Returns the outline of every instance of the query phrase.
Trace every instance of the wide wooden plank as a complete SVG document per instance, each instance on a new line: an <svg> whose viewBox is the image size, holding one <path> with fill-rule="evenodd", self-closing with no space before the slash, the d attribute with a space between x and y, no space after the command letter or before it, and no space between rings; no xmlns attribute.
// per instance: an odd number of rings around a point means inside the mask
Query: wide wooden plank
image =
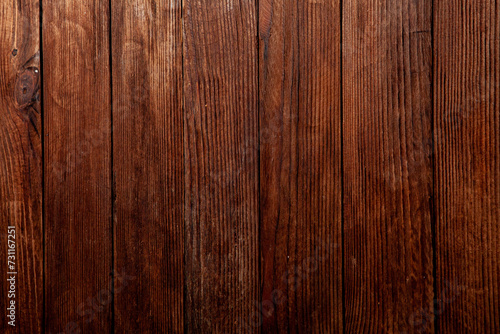
<svg viewBox="0 0 500 334"><path fill-rule="evenodd" d="M341 174L341 123L340 34L341 26L339 1L266 1L259 1L260 118L261 234L262 299L259 308L261 319L254 324L262 324L262 331L267 333L290 332L342 332L342 258L341 235L342 231Z"/></svg>
<svg viewBox="0 0 500 334"><path fill-rule="evenodd" d="M433 264L431 219L432 215L432 91L431 87L432 61L432 2L403 0L356 0L343 3L343 103L344 163L344 203L345 323L346 331L351 333L374 332L396 333L433 332Z"/></svg>
<svg viewBox="0 0 500 334"><path fill-rule="evenodd" d="M452 1L437 1L435 7L435 33L434 104L435 140L436 218L436 250L437 266L436 271L439 306L438 331L444 333L500 333L500 104L500 2L492 0L472 1Z"/></svg>
<svg viewBox="0 0 500 334"><path fill-rule="evenodd" d="M0 333L40 333L42 329L43 299L42 194L41 95L39 90L40 84L39 6L37 1L1 1L0 6L0 189L0 227L1 231L0 266L0 307L2 311L0 326Z"/></svg>
<svg viewBox="0 0 500 334"><path fill-rule="evenodd" d="M249 331L250 320L259 299L258 202L258 114L257 24L255 1L239 1L183 0L185 125L184 135L185 147L186 190L185 218L186 224L185 256L186 298L185 326L187 333L216 332L223 333Z"/></svg>
<svg viewBox="0 0 500 334"><path fill-rule="evenodd" d="M72 1L55 0L44 2L43 11L44 117L45 135L44 139L45 175L45 227L46 231L45 274L45 322L47 332L77 332L108 333L111 329L112 274L111 193L111 131L109 45L109 2L102 0L86 0Z"/></svg>
<svg viewBox="0 0 500 334"><path fill-rule="evenodd" d="M181 1L173 0L156 3L144 0L124 1L113 1L112 13L113 87L113 161L116 190L115 197L115 269L133 277L115 297L115 331L119 333L179 333L183 331L183 290L184 180L182 92L182 66Z"/></svg>

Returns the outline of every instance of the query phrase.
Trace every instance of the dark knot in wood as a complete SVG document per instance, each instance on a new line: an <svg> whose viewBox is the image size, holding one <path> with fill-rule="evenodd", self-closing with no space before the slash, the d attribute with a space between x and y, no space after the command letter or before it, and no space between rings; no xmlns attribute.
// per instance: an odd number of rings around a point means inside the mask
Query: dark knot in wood
<svg viewBox="0 0 500 334"><path fill-rule="evenodd" d="M40 75L38 67L27 67L18 74L15 85L14 92L14 99L18 110L22 110L30 106L37 101L38 97L39 85L39 79Z"/></svg>

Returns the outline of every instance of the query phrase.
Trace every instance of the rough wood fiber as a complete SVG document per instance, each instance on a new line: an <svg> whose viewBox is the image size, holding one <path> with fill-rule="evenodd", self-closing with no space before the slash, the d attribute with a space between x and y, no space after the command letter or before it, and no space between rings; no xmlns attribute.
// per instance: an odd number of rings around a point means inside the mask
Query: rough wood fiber
<svg viewBox="0 0 500 334"><path fill-rule="evenodd" d="M125 289L115 295L115 331L121 333L179 333L183 331L183 279L184 191L182 90L182 60L181 1L175 0L158 2L142 0L126 1L113 1L112 15L113 47L113 115L114 171L116 188L115 209L115 269L136 276Z"/></svg>
<svg viewBox="0 0 500 334"><path fill-rule="evenodd" d="M260 110L261 236L262 300L261 313L262 333L286 332L342 332L341 187L340 39L340 7L338 1L259 1Z"/></svg>
<svg viewBox="0 0 500 334"><path fill-rule="evenodd" d="M433 332L434 326L432 322L433 277L431 220L432 186L432 101L431 78L432 62L431 37L432 5L431 1L387 0L358 0L343 2L343 102L345 225L344 231L345 295L346 311L344 324L348 333L377 332L396 333Z"/></svg>
<svg viewBox="0 0 500 334"><path fill-rule="evenodd" d="M436 151L435 164L436 194L436 226L437 290L442 310L438 319L438 331L444 333L500 333L500 101L500 2L492 0L474 1L452 1L437 1L435 8L435 66L434 70L435 142Z"/></svg>
<svg viewBox="0 0 500 334"><path fill-rule="evenodd" d="M239 1L183 0L184 60L185 144L186 196L185 214L186 218L185 263L186 290L185 327L187 332L240 332L249 330L249 322L259 300L258 283L258 106L257 40L256 12L255 1Z"/></svg>
<svg viewBox="0 0 500 334"><path fill-rule="evenodd" d="M42 238L42 165L40 83L39 28L39 7L37 1L1 1L0 6L0 227L1 243L0 254L0 308L2 312L0 323L0 333L40 333L42 329L43 295L42 263L43 259ZM16 236L16 250L15 259L8 258L16 264L14 270L9 270L7 260L8 226L15 226ZM16 313L15 328L8 324L7 309L11 300L16 301ZM16 272L16 299L9 299L10 284L7 280L9 272Z"/></svg>
<svg viewBox="0 0 500 334"><path fill-rule="evenodd" d="M74 1L54 0L44 2L43 13L44 115L45 137L45 200L46 242L45 291L46 329L48 333L65 331L70 332L77 328L90 333L108 333L111 328L111 302L110 298L112 249L111 238L111 132L109 45L109 15L108 0L86 0Z"/></svg>

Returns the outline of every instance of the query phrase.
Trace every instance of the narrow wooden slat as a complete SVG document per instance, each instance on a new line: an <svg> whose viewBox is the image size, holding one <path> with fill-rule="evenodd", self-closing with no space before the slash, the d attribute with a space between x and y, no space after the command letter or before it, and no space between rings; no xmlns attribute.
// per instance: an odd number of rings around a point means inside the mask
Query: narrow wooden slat
<svg viewBox="0 0 500 334"><path fill-rule="evenodd" d="M39 29L39 6L37 1L1 1L0 6L0 188L0 233L1 237L0 262L0 307L2 311L0 326L0 333L40 333L42 329L43 295L42 200L42 165L40 84ZM11 302L14 302L14 317L8 317L11 313Z"/></svg>
<svg viewBox="0 0 500 334"><path fill-rule="evenodd" d="M185 125L184 136L185 141L186 199L185 212L186 218L185 262L186 294L185 329L190 333L213 332L224 333L249 331L249 321L259 299L258 286L258 128L258 95L256 5L254 1L239 1L183 0Z"/></svg>
<svg viewBox="0 0 500 334"><path fill-rule="evenodd" d="M182 62L181 1L173 0L156 3L144 0L124 1L113 1L112 13L113 59L113 162L116 188L115 203L115 270L134 277L121 292L117 290L115 302L115 332L120 333L179 333L183 331L183 287L184 183L182 89Z"/></svg>
<svg viewBox="0 0 500 334"><path fill-rule="evenodd" d="M43 13L44 71L45 179L45 219L46 223L45 292L46 327L47 333L60 332L77 332L108 333L111 329L112 248L111 237L111 129L109 47L109 15L108 0L87 0L73 1L53 0L44 2Z"/></svg>
<svg viewBox="0 0 500 334"><path fill-rule="evenodd" d="M260 122L259 126L260 142L260 218L261 278L262 289L260 315L253 322L254 326L262 324L262 333L285 332L297 327L297 294L293 280L289 284L287 272L295 267L306 246L301 243L297 244L298 233L297 220L297 190L298 181L297 154L298 150L297 139L299 54L297 3L289 1L265 1L259 1L259 108Z"/></svg>
<svg viewBox="0 0 500 334"><path fill-rule="evenodd" d="M500 2L492 0L476 1L458 1L437 1L435 8L435 65L434 74L435 118L435 145L436 213L437 221L436 225L437 289L439 305L438 331L444 333L500 333L500 101Z"/></svg>
<svg viewBox="0 0 500 334"><path fill-rule="evenodd" d="M262 270L262 298L260 309L263 332L342 332L341 183L340 26L340 1L259 1L260 117L261 228Z"/></svg>
<svg viewBox="0 0 500 334"><path fill-rule="evenodd" d="M431 222L432 198L432 91L431 87L432 55L431 45L432 1L388 0L356 0L343 2L343 103L345 223L344 228L345 298L346 305L345 322L346 331L350 333L378 332L393 333L433 332L433 263Z"/></svg>

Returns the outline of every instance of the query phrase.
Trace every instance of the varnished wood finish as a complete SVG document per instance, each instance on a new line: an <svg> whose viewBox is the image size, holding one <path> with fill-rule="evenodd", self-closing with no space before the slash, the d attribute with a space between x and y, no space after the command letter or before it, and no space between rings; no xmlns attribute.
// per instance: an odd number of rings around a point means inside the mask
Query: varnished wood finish
<svg viewBox="0 0 500 334"><path fill-rule="evenodd" d="M338 1L317 2L259 1L260 116L261 228L262 293L260 311L263 332L342 332L341 185L340 15L340 5Z"/></svg>
<svg viewBox="0 0 500 334"><path fill-rule="evenodd" d="M111 304L108 292L112 290L111 197L111 109L109 54L109 10L107 1L98 0L65 1L64 0L44 1L43 12L44 119L45 133L44 141L45 175L45 323L47 332L69 332L78 328L84 332L105 333L111 331Z"/></svg>
<svg viewBox="0 0 500 334"><path fill-rule="evenodd" d="M0 195L0 307L0 333L40 333L42 329L43 303L43 288L42 203L42 124L40 82L39 7L37 1L1 1L0 6ZM8 258L8 226L15 226L15 258ZM16 314L15 327L8 324L7 311L11 301L15 301ZM10 298L10 283L6 280L13 276L16 281L15 298ZM8 269L13 263L15 269ZM10 271L18 274L11 275Z"/></svg>
<svg viewBox="0 0 500 334"><path fill-rule="evenodd" d="M434 137L436 154L434 167L436 194L436 250L437 266L436 271L439 314L437 330L442 333L500 333L500 127L500 2L492 0L476 1L436 1L434 17L435 24L434 79Z"/></svg>
<svg viewBox="0 0 500 334"><path fill-rule="evenodd" d="M113 168L116 188L115 203L115 270L135 277L124 289L115 295L115 331L119 333L179 333L183 331L183 290L184 186L183 141L181 1L175 0L156 2L143 0L127 1L114 1L112 21L113 41L113 133L114 151Z"/></svg>
<svg viewBox="0 0 500 334"><path fill-rule="evenodd" d="M257 21L255 1L246 1L183 0L184 61L184 109L185 203L185 276L186 280L185 321L187 332L241 332L249 330L249 322L259 300L259 249L258 239L259 217L258 188L259 181L258 136L258 90L257 47L256 43Z"/></svg>
<svg viewBox="0 0 500 334"><path fill-rule="evenodd" d="M432 56L432 5L431 1L371 0L344 1L343 16L343 93L344 219L345 323L346 331L350 333L365 333L433 332L432 302L433 298L432 211L432 90L431 86ZM421 309L431 313L420 324Z"/></svg>
<svg viewBox="0 0 500 334"><path fill-rule="evenodd" d="M500 106L500 3L495 0L293 0L78 0L6 0L0 2L0 307L0 333L500 333ZM7 324L8 279L8 224L17 226L16 328Z"/></svg>

